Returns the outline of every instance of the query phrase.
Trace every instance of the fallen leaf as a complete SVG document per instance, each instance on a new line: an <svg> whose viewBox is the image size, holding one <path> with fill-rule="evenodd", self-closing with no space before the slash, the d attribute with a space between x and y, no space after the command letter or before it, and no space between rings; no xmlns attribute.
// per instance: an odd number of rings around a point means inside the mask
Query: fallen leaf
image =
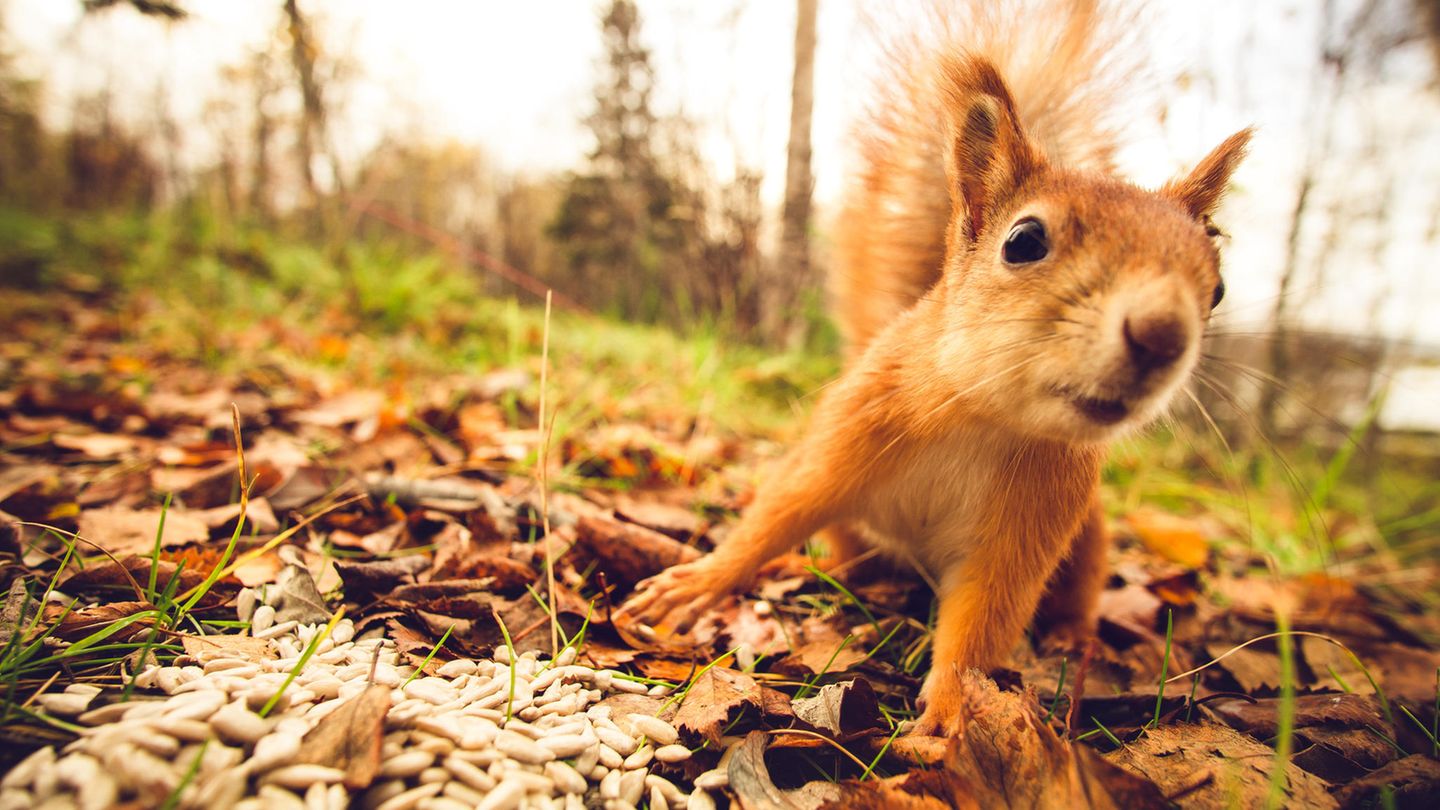
<svg viewBox="0 0 1440 810"><path fill-rule="evenodd" d="M675 716L675 705L664 699L645 695L619 693L608 696L595 705L609 708L613 717L624 717L629 714L640 714L657 717L669 721Z"/></svg>
<svg viewBox="0 0 1440 810"><path fill-rule="evenodd" d="M267 499L263 497L249 499L246 506L244 534L269 534L278 531L279 523ZM196 511L191 514L212 529L225 528L232 531L241 511L240 504L236 502L209 509Z"/></svg>
<svg viewBox="0 0 1440 810"><path fill-rule="evenodd" d="M273 549L265 553L236 563L233 574L236 580L246 587L253 587L274 582L285 565L277 551Z"/></svg>
<svg viewBox="0 0 1440 810"><path fill-rule="evenodd" d="M325 401L307 409L296 412L290 417L296 422L326 427L340 427L378 418L387 401L383 392L371 390L349 392Z"/></svg>
<svg viewBox="0 0 1440 810"><path fill-rule="evenodd" d="M634 498L623 498L616 505L615 516L623 521L645 527L664 534L682 542L687 542L704 534L708 527L708 523L692 511L673 505L651 500L638 500Z"/></svg>
<svg viewBox="0 0 1440 810"><path fill-rule="evenodd" d="M1099 616L1117 624L1154 631L1159 618L1162 600L1145 587L1131 584L1118 589L1110 589L1102 592L1099 604Z"/></svg>
<svg viewBox="0 0 1440 810"><path fill-rule="evenodd" d="M1355 694L1312 694L1296 696L1293 701L1293 721L1296 728L1315 726L1359 729L1368 726L1383 728L1385 724L1378 701L1372 697ZM1229 725L1261 739L1268 739L1278 732L1281 701L1276 698L1243 700L1222 698L1205 702L1206 708Z"/></svg>
<svg viewBox="0 0 1440 810"><path fill-rule="evenodd" d="M736 600L733 608L717 619L720 629L720 636L726 649L747 648L753 655L773 656L787 652L790 647L785 631L773 615L757 615L754 602L747 600Z"/></svg>
<svg viewBox="0 0 1440 810"><path fill-rule="evenodd" d="M328 621L331 612L308 570L298 565L287 565L280 572L275 581L279 594L278 602L275 603L275 618L277 622L294 620L304 624L322 623Z"/></svg>
<svg viewBox="0 0 1440 810"><path fill-rule="evenodd" d="M969 810L981 808L964 778L954 771L944 768L917 771L884 779L864 781L847 780L839 785L840 795L822 806L823 810Z"/></svg>
<svg viewBox="0 0 1440 810"><path fill-rule="evenodd" d="M800 629L800 642L786 657L775 664L777 671L802 676L845 671L866 658L866 650L853 637L848 640L830 621L820 617L810 617L803 622Z"/></svg>
<svg viewBox="0 0 1440 810"><path fill-rule="evenodd" d="M385 717L391 706L392 688L378 684L372 684L359 694L345 702L321 719L304 737L295 762L320 764L345 770L344 784L353 791L368 788L379 772Z"/></svg>
<svg viewBox="0 0 1440 810"><path fill-rule="evenodd" d="M116 601L87 606L67 613L53 631L53 636L69 641L74 641L102 627L154 608L148 601ZM154 618L145 618L131 623L108 637L110 642L124 642L154 624ZM59 612L59 606L51 605L55 612Z"/></svg>
<svg viewBox="0 0 1440 810"><path fill-rule="evenodd" d="M1273 692L1278 688L1280 680L1280 664L1278 654L1272 649L1266 649L1263 643L1236 649L1231 644L1211 643L1205 645L1205 650L1211 658L1225 657L1216 664L1217 668L1229 674L1244 693Z"/></svg>
<svg viewBox="0 0 1440 810"><path fill-rule="evenodd" d="M1379 806L1414 808L1432 808L1440 805L1440 761L1420 754L1415 754L1395 761L1339 789L1335 794L1335 799L1341 808L1365 808ZM1381 799L1387 791L1390 795L1390 804Z"/></svg>
<svg viewBox="0 0 1440 810"><path fill-rule="evenodd" d="M137 586L142 589L148 585L152 566L149 556L132 555L121 558L118 562L108 559L76 572L61 582L59 587L67 593L76 594L103 591L120 591L134 596ZM210 567L188 564L182 569L174 560L161 559L155 567L156 584L163 589L179 571L179 582L175 592L182 592L198 585L208 576ZM233 581L222 579L213 584L210 590L196 605L203 608L213 607L227 601L238 589Z"/></svg>
<svg viewBox="0 0 1440 810"><path fill-rule="evenodd" d="M1194 520L1174 515L1151 508L1140 508L1126 516L1126 522L1145 546L1155 553L1167 559L1190 568L1203 568L1209 556L1209 545L1200 524Z"/></svg>
<svg viewBox="0 0 1440 810"><path fill-rule="evenodd" d="M1202 722L1158 726L1106 756L1109 761L1151 780L1165 796L1175 797L1187 807L1260 807L1267 806L1272 772L1277 763L1274 750L1239 732L1217 723ZM1323 781L1291 762L1286 768L1283 807L1327 808L1336 806Z"/></svg>
<svg viewBox="0 0 1440 810"><path fill-rule="evenodd" d="M325 466L307 465L296 468L283 476L272 489L259 491L265 492L273 508L282 512L302 508L324 497L337 489L348 480L349 476L341 470Z"/></svg>
<svg viewBox="0 0 1440 810"><path fill-rule="evenodd" d="M491 590L504 593L520 592L540 579L538 572L530 564L505 556L510 544L479 543L470 530L457 524L450 523L432 541L435 547L433 562L428 577L432 580L459 579L491 579Z"/></svg>
<svg viewBox="0 0 1440 810"><path fill-rule="evenodd" d="M238 658L256 662L277 657L277 653L268 639L258 639L248 636L225 634L213 634L204 636L184 635L180 637L185 653L202 665L215 658Z"/></svg>
<svg viewBox="0 0 1440 810"><path fill-rule="evenodd" d="M385 595L397 587L407 584L414 584L416 575L430 568L431 562L422 555L411 554L369 561L336 559L336 567L344 583L347 601L360 601L368 597Z"/></svg>
<svg viewBox="0 0 1440 810"><path fill-rule="evenodd" d="M797 790L782 790L774 784L765 761L765 753L769 743L769 735L761 731L752 731L730 752L727 774L730 790L735 796L737 804L744 810L802 810L819 806L831 798L812 790L807 793Z"/></svg>
<svg viewBox="0 0 1440 810"><path fill-rule="evenodd" d="M713 665L695 680L686 693L676 714L675 723L678 729L704 738L718 745L723 726L730 720L732 713L745 707L759 708L761 704L760 690L754 679L744 673Z"/></svg>
<svg viewBox="0 0 1440 810"><path fill-rule="evenodd" d="M1167 605L1178 607L1191 607L1201 596L1199 578L1195 570L1191 569L1165 576L1156 578L1146 583L1145 587L1159 598Z"/></svg>
<svg viewBox="0 0 1440 810"><path fill-rule="evenodd" d="M209 540L209 528L204 521L187 511L175 508L164 510L157 508L138 510L117 506L86 510L79 515L78 534L114 555L147 553L153 550L163 512L164 527L160 546L166 548Z"/></svg>
<svg viewBox="0 0 1440 810"><path fill-rule="evenodd" d="M1036 703L1016 693L999 691L994 682L974 669L961 673L963 731L947 751L945 767L961 775L981 807L1087 807L1138 810L1169 806L1154 784L1121 772L1091 749L1062 739L1038 716Z"/></svg>
<svg viewBox="0 0 1440 810"><path fill-rule="evenodd" d="M589 516L582 516L577 525L577 550L582 550L598 560L610 581L629 586L677 564L693 561L701 556L698 550L652 530L614 520L603 520Z"/></svg>
<svg viewBox="0 0 1440 810"><path fill-rule="evenodd" d="M139 444L135 437L100 433L72 434L56 433L50 439L57 448L79 451L91 459L111 459L125 455L135 450Z"/></svg>
<svg viewBox="0 0 1440 810"><path fill-rule="evenodd" d="M883 727L877 698L869 682L863 679L853 679L845 682L824 685L814 697L792 700L791 705L795 717L818 731L826 732L833 737L843 740Z"/></svg>
<svg viewBox="0 0 1440 810"><path fill-rule="evenodd" d="M1292 758L1295 764L1332 784L1344 784L1356 779L1396 758L1396 752L1387 743L1383 742L1370 730L1341 730L1332 732L1318 730L1321 734L1309 733L1297 735L1295 744L1297 749Z"/></svg>
<svg viewBox="0 0 1440 810"><path fill-rule="evenodd" d="M10 649L9 645L17 629L28 623L39 609L39 603L28 595L24 578L19 576L11 582L3 604L0 608L0 649Z"/></svg>

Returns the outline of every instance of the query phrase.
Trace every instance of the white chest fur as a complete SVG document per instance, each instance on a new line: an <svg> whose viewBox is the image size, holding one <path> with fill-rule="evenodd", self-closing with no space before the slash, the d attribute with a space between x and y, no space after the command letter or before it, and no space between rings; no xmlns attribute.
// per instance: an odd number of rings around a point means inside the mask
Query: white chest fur
<svg viewBox="0 0 1440 810"><path fill-rule="evenodd" d="M857 526L871 543L897 560L918 566L925 575L935 577L969 554L975 543L987 501L1015 470L1015 448L995 431L966 426L940 440L921 443L905 448L894 448L901 462L891 475L881 477L863 497L855 513Z"/></svg>

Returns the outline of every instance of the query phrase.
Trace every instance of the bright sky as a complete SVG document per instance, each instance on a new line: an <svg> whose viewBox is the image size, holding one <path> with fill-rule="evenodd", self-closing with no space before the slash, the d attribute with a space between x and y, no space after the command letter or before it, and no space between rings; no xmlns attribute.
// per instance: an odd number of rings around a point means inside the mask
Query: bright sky
<svg viewBox="0 0 1440 810"><path fill-rule="evenodd" d="M588 111L600 45L598 17L605 0L413 0L309 0L301 6L318 18L325 48L346 51L360 68L336 127L344 154L357 155L390 128L481 144L503 171L545 172L578 166L588 143L580 118ZM1161 86L1167 114L1162 126L1152 114L1137 118L1123 162L1134 179L1153 186L1193 163L1228 134L1251 123L1260 129L1222 222L1233 235L1228 251L1228 314L1238 321L1260 322L1268 316L1283 259L1297 172L1306 149L1305 102L1313 76L1318 4L1307 0L1212 0L1197 2L1152 3L1144 44ZM169 26L122 9L80 20L79 0L9 0L6 21L28 70L46 80L54 113L63 114L75 94L107 85L138 116L150 114L154 88L166 77L186 159L204 163L212 147L200 122L206 101L218 92L218 67L238 63L277 29L280 0L185 0L191 19ZM659 111L681 108L700 124L702 153L723 177L739 162L764 170L764 199L777 206L782 190L788 119L794 5L782 0L640 0L645 37L653 49ZM1393 188L1379 190L1400 226L1347 247L1324 289L1308 290L1307 321L1324 329L1376 330L1440 343L1440 273L1433 272L1440 185L1440 104L1420 87L1429 68L1422 48L1419 56L1373 90L1371 105L1346 116L1341 142L1378 121L1413 135L1405 153L1374 156L1406 164ZM821 0L813 151L817 199L832 210L845 179L845 135L871 71L857 8L904 6L903 0ZM1395 240L1393 234L1429 234L1429 239Z"/></svg>

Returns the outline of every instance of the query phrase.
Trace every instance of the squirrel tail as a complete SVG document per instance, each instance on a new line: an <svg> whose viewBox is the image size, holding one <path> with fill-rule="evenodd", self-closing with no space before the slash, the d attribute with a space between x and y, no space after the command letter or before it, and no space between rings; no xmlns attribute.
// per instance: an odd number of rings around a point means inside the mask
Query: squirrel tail
<svg viewBox="0 0 1440 810"><path fill-rule="evenodd" d="M1134 80L1137 71L1132 31L1137 30L1135 10L1101 0L926 0L921 16L904 35L883 41L883 67L868 109L854 135L858 165L835 227L835 262L830 282L837 318L852 357L860 353L875 335L923 295L939 279L952 207L944 171L944 63L958 56L983 58L995 65L1009 88L1025 131L1052 162L1074 168L1110 171L1117 135L1106 123L1114 103Z"/></svg>

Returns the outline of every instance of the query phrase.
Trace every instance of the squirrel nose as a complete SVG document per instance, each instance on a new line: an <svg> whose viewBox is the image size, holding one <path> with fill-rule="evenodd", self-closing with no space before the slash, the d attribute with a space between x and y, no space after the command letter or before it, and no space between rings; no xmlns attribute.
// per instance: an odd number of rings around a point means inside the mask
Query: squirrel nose
<svg viewBox="0 0 1440 810"><path fill-rule="evenodd" d="M1123 326L1123 335L1132 363L1142 375L1169 365L1181 356L1187 347L1188 339L1187 331L1179 319L1167 314L1127 317Z"/></svg>

